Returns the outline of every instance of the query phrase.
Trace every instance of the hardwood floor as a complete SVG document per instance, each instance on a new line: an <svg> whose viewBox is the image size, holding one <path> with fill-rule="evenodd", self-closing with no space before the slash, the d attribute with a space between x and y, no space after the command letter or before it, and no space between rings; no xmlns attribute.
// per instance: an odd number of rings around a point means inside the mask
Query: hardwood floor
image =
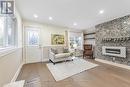
<svg viewBox="0 0 130 87"><path fill-rule="evenodd" d="M57 82L56 82L48 69L46 65L46 63L40 63L30 64L24 65L19 76L18 76L17 80L26 80L25 85L25 87L130 87L130 70L128 70L121 68L105 64L97 62L93 60L88 60L88 61L99 64L99 66L95 68L85 71L79 74L73 76L64 80Z"/></svg>

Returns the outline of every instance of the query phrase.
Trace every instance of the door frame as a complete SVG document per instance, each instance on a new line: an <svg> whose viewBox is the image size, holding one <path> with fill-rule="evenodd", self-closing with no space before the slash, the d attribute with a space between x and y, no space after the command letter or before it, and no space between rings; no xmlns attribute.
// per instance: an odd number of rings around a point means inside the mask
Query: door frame
<svg viewBox="0 0 130 87"><path fill-rule="evenodd" d="M41 61L39 62L43 62L43 48L41 44L41 40L40 42L41 38L41 32L40 34L41 28L40 27L30 26L24 26L23 34L24 42L23 41L24 47L24 53L23 51L24 55L24 61L26 65L28 63L26 59L27 58L26 54L27 56L27 52L25 51L27 51L27 47L30 46L38 46L39 48L40 50L41 48ZM27 31L30 30L26 28L30 28L31 29L32 27L32 30L38 30L39 34L39 38L38 45L31 45L27 44L27 39L29 39L25 37L27 37Z"/></svg>

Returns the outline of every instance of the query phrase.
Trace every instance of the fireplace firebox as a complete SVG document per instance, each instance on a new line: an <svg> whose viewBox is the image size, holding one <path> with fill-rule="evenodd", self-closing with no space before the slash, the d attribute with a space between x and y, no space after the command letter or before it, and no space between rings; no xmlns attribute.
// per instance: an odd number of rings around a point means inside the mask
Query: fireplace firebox
<svg viewBox="0 0 130 87"><path fill-rule="evenodd" d="M102 49L102 53L103 55L114 56L126 58L126 47L115 47L103 46Z"/></svg>

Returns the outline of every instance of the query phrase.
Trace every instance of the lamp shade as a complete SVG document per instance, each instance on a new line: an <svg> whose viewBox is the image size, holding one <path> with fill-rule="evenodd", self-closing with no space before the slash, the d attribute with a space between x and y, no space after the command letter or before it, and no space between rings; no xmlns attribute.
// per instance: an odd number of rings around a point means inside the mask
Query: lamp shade
<svg viewBox="0 0 130 87"><path fill-rule="evenodd" d="M73 44L73 46L76 50L77 47L77 44Z"/></svg>

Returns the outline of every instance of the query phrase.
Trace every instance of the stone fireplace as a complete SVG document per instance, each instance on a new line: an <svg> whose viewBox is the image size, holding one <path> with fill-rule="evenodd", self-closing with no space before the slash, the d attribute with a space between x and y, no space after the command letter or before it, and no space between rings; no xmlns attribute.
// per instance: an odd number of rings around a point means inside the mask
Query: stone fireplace
<svg viewBox="0 0 130 87"><path fill-rule="evenodd" d="M130 65L130 15L129 15L127 16L126 16L103 23L96 26L95 25L96 31L96 37L95 35L96 39L95 44L96 44L95 49L95 58L99 59L108 60L106 61L111 61L118 63L129 65ZM113 60L114 58L114 61Z"/></svg>

